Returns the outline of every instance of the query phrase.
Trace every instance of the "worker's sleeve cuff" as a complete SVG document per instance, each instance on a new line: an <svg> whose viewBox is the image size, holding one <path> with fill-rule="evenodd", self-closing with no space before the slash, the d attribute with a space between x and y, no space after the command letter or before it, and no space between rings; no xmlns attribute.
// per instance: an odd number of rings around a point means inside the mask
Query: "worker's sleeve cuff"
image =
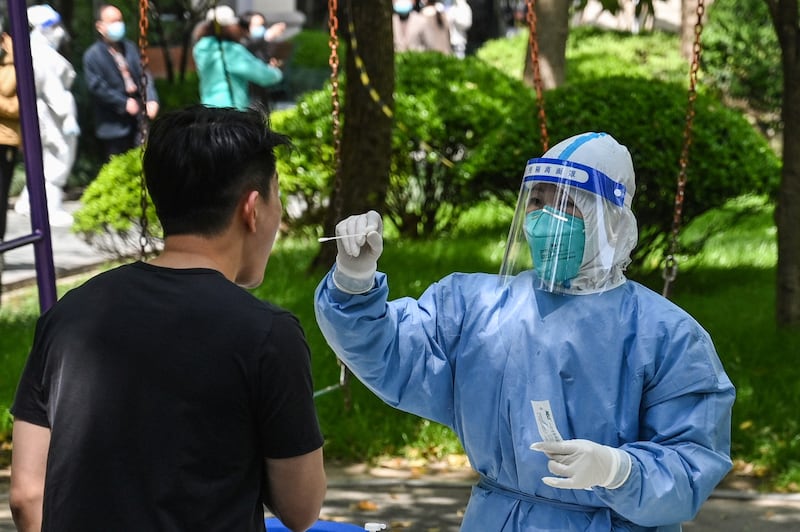
<svg viewBox="0 0 800 532"><path fill-rule="evenodd" d="M342 273L338 268L334 268L332 275L332 279L334 284L340 291L354 295L366 293L374 287L375 283L375 278L374 273L367 278L354 278Z"/></svg>

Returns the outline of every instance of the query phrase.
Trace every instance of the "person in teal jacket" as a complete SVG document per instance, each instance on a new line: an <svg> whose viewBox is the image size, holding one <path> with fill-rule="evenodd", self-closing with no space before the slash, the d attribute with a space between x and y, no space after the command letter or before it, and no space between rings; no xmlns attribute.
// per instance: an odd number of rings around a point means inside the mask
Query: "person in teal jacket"
<svg viewBox="0 0 800 532"><path fill-rule="evenodd" d="M602 531L680 531L682 522L691 520L730 467L730 424L735 392L708 334L685 310L623 275L637 240L637 223L630 206L635 192L633 163L629 151L606 133L585 133L560 142L542 157L528 160L500 275L454 273L429 286L419 298L405 297L389 301L387 275L376 270L383 249L382 218L375 211L348 217L336 226L338 253L335 265L317 287L315 302L316 319L328 343L351 371L387 404L453 428L481 480L473 487L461 528L465 532Z"/></svg>
<svg viewBox="0 0 800 532"><path fill-rule="evenodd" d="M219 107L233 107L244 110L251 105L247 83L252 83L266 87L280 83L283 78L282 70L264 62L253 54L239 42L245 36L232 9L227 6L220 6L208 11L205 22L201 23L195 31L196 42L192 51L199 79L199 87L201 103L208 106Z"/></svg>

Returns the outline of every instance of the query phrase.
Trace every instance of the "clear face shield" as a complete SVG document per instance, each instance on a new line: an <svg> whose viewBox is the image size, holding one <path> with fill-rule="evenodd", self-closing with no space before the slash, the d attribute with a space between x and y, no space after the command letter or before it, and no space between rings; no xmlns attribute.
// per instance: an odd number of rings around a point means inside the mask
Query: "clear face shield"
<svg viewBox="0 0 800 532"><path fill-rule="evenodd" d="M622 218L626 200L631 201L625 186L592 167L571 161L547 158L529 159L526 166L500 273L503 283L524 270L534 270L537 287L553 292L578 292L594 285L614 267L616 239L614 233L615 221Z"/></svg>

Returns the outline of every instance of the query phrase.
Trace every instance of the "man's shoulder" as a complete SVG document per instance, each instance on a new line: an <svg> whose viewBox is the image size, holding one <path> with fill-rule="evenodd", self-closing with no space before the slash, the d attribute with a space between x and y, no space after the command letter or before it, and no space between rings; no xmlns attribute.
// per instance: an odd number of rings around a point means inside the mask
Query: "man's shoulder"
<svg viewBox="0 0 800 532"><path fill-rule="evenodd" d="M121 285L126 282L122 279L131 276L133 263L120 265L99 273L93 276L77 287L67 292L67 295L73 294L78 294L84 291L103 290L103 287L109 284L117 284Z"/></svg>

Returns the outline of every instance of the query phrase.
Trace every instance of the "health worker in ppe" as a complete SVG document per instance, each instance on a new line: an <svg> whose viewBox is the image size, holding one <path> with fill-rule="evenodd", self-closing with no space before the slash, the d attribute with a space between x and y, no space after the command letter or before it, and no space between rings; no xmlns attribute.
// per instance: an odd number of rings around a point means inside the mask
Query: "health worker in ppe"
<svg viewBox="0 0 800 532"><path fill-rule="evenodd" d="M72 215L62 207L63 190L75 161L80 130L77 120L77 106L71 90L76 74L72 64L57 51L67 35L58 12L48 5L35 5L27 9L27 16L31 27L30 38L31 55L36 59L33 63L38 117L42 148L43 168L50 225L57 227L70 227L73 221ZM17 213L27 215L30 209L29 198L25 187L15 205Z"/></svg>
<svg viewBox="0 0 800 532"><path fill-rule="evenodd" d="M387 277L376 269L383 247L381 217L374 211L348 218L337 225L338 245L336 264L316 288L315 301L316 318L330 346L356 376L389 405L446 425L455 431L480 479L473 490L461 527L468 532L577 530L676 531L693 518L716 485L730 469L730 422L735 392L706 331L685 311L643 286L625 278L624 271L637 240L637 225L630 206L636 189L630 152L607 133L585 133L562 141L539 158L528 161L500 275L454 273L431 285L418 299L406 297L389 301Z"/></svg>

